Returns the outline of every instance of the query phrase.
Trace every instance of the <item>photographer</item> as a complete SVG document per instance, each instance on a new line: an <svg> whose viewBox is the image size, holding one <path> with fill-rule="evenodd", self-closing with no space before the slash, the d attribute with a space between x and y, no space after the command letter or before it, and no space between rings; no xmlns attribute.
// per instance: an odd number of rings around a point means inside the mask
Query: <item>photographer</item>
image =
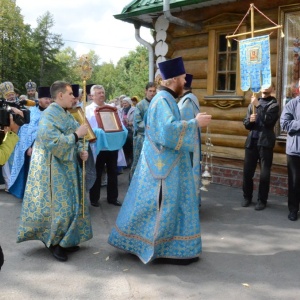
<svg viewBox="0 0 300 300"><path fill-rule="evenodd" d="M30 111L24 105L32 105L27 102L32 102L34 106L36 105L35 101L25 100L22 104L21 101L17 102L13 84L7 81L0 84L0 94L4 97L0 99L0 124L2 128L6 126L10 126L10 114L13 115L13 119L14 123L20 126L24 124L28 124L30 121ZM3 178L5 182L5 191L8 192L8 188L10 179L10 175L12 166L12 160L13 156L11 156L2 168L2 172ZM19 109L24 114L20 115L15 113L12 107Z"/></svg>
<svg viewBox="0 0 300 300"><path fill-rule="evenodd" d="M13 120L13 116L11 114L10 116L10 126L6 126L4 127L4 131L5 135L2 143L0 146L0 165L2 165L6 163L14 149L15 146L18 141L18 135L17 135L19 127ZM22 111L21 111L16 108L12 107L11 109L17 114L23 116L23 115Z"/></svg>
<svg viewBox="0 0 300 300"><path fill-rule="evenodd" d="M20 199L23 199L28 173L29 171L30 161L34 143L37 135L38 125L42 115L46 109L51 103L50 87L38 87L38 106L35 106L30 109L30 121L28 124L24 124L20 129L18 133L19 139L18 143L16 145L14 152L9 181L8 188L9 193ZM34 102L29 100L27 101Z"/></svg>

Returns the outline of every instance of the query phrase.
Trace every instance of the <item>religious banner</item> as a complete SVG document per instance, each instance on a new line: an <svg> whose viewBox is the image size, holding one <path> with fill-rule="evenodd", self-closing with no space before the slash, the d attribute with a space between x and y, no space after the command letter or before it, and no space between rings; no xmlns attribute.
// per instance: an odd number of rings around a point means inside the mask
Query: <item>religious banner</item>
<svg viewBox="0 0 300 300"><path fill-rule="evenodd" d="M267 88L271 86L271 77L270 54L270 46L269 35L265 35L239 41L240 65L241 83L241 90L246 91L250 89L255 93L259 92L263 88Z"/></svg>

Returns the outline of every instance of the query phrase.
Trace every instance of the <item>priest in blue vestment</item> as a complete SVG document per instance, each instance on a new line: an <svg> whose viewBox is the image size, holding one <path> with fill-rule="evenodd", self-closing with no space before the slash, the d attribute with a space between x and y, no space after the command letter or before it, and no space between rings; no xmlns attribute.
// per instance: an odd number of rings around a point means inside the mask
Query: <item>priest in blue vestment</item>
<svg viewBox="0 0 300 300"><path fill-rule="evenodd" d="M36 138L39 121L44 110L49 106L51 102L50 87L38 87L38 106L35 106L30 109L30 124L24 124L20 129L18 133L19 139L14 151L13 160L11 171L11 174L9 182L9 192L13 195L18 198L23 199L29 168L31 154L33 145Z"/></svg>
<svg viewBox="0 0 300 300"><path fill-rule="evenodd" d="M148 82L145 88L145 98L137 103L134 113L133 128L134 128L133 141L133 160L130 171L129 176L129 183L135 170L140 156L140 154L143 146L145 130L145 126L146 114L149 107L151 101L156 94L156 82Z"/></svg>
<svg viewBox="0 0 300 300"><path fill-rule="evenodd" d="M186 120L187 121L195 118L198 113L200 113L200 105L198 100L196 96L192 92L192 85L193 75L187 73L185 78L186 82L184 86L184 92L178 104L182 120ZM201 183L201 163L200 165L201 157L201 131L199 127L198 132L195 138L196 138L194 146L193 152L190 153L192 163L193 173L197 197L199 201L199 206L201 203L201 197L200 193Z"/></svg>
<svg viewBox="0 0 300 300"><path fill-rule="evenodd" d="M147 114L147 122L143 147L139 161L115 225L110 234L108 242L118 248L137 255L145 264L155 259L168 263L187 264L198 260L202 248L201 244L200 221L198 205L199 205L195 190L190 155L194 148L195 138L198 134L198 127L207 126L211 119L210 115L204 114L197 114L195 118L188 121L181 120L180 113L175 99L183 93L183 87L185 83L185 71L182 58L178 57L158 64L162 78L160 91L151 101Z"/></svg>
<svg viewBox="0 0 300 300"><path fill-rule="evenodd" d="M82 184L82 171L78 160L84 161L88 160L87 143L84 147L82 138L88 133L88 124L79 125L68 110L73 104L74 98L71 85L62 81L55 81L50 88L51 95L54 101L44 112L40 120L31 158L30 167L23 202L17 239L17 243L29 240L41 240L57 260L65 262L68 258L68 253L79 250L79 244L92 238L92 231L87 199L83 199Z"/></svg>

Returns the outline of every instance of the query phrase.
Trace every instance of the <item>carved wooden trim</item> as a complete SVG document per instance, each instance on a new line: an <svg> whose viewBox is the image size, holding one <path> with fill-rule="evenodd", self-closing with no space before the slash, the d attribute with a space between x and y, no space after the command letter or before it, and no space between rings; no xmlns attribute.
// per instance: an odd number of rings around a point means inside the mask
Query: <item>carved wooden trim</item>
<svg viewBox="0 0 300 300"><path fill-rule="evenodd" d="M237 106L241 106L243 105L244 97L238 96L222 96L218 95L216 96L205 96L204 99L204 103L206 104L210 104L217 107L221 109L228 109Z"/></svg>

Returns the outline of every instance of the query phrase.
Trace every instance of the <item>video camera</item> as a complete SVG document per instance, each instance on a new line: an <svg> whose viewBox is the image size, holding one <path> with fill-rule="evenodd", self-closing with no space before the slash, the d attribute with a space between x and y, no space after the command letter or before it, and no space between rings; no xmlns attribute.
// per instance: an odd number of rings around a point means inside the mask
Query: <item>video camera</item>
<svg viewBox="0 0 300 300"><path fill-rule="evenodd" d="M0 99L0 125L1 127L6 126L10 126L10 115L14 116L13 117L13 121L19 126L21 126L30 122L30 110L25 107L25 105L28 106L35 106L35 101L29 100L21 100L18 102L11 102L7 101L4 99ZM23 112L24 118L20 115L15 113L11 108L11 107L15 107Z"/></svg>

